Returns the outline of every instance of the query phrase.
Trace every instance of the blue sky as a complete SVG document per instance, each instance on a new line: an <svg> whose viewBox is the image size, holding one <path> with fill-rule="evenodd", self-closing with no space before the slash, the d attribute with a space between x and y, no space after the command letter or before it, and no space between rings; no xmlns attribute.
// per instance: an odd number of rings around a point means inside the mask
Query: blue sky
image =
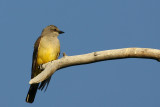
<svg viewBox="0 0 160 107"><path fill-rule="evenodd" d="M71 67L59 70L53 75L49 86L46 92L38 91L34 104L29 104L24 101L27 94L29 87L28 83L30 79L32 59L33 45L35 41L41 33L42 29L47 26L52 24L57 26L57 27L65 32L65 34L59 36L61 44L61 52L66 52L67 55L75 55L84 54L96 51L133 47L151 48L160 49L159 39L160 41L160 12L159 14L160 6L160 0L80 0L25 0L0 0L0 30L1 34L0 45L1 53L0 57L1 61L1 74L0 79L1 83L0 96L0 106L7 107L36 107L34 106L42 107L46 106L50 107L160 107L160 63L154 60L148 59L122 59L99 62L91 64Z"/></svg>

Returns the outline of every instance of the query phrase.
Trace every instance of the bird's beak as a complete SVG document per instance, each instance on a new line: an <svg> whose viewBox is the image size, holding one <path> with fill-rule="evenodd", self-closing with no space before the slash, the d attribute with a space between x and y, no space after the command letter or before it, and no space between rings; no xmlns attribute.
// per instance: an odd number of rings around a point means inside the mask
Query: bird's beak
<svg viewBox="0 0 160 107"><path fill-rule="evenodd" d="M61 34L65 32L62 31L58 31L60 35Z"/></svg>

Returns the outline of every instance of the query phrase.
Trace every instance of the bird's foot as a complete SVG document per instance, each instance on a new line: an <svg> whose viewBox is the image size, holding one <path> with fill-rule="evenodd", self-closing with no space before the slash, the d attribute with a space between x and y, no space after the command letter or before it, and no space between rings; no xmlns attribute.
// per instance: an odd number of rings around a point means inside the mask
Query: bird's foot
<svg viewBox="0 0 160 107"><path fill-rule="evenodd" d="M43 71L45 69L41 66L44 64L40 64L38 67L39 70Z"/></svg>

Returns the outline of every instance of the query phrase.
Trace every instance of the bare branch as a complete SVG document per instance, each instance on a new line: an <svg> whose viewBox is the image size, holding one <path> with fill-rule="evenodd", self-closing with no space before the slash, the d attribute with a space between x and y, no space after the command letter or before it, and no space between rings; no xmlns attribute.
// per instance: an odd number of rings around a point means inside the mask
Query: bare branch
<svg viewBox="0 0 160 107"><path fill-rule="evenodd" d="M141 58L154 59L160 61L160 50L156 49L144 48L124 48L122 49L117 49L111 50L99 51L86 54L73 56L67 56L65 53L64 55L61 59L55 60L51 62L44 64L43 65L44 70L38 75L34 78L30 80L30 84L42 82L43 81L52 75L56 70L71 66L83 64L87 64L96 62L100 61L109 60L117 59L128 58Z"/></svg>

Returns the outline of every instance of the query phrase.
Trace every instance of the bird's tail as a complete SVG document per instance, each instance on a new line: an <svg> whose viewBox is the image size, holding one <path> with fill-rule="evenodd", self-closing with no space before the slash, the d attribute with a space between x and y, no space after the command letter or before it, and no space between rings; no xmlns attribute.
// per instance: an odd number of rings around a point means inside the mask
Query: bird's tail
<svg viewBox="0 0 160 107"><path fill-rule="evenodd" d="M38 84L34 84L30 85L30 87L26 98L26 102L31 103L33 103L35 97L38 87L39 84L37 83Z"/></svg>

